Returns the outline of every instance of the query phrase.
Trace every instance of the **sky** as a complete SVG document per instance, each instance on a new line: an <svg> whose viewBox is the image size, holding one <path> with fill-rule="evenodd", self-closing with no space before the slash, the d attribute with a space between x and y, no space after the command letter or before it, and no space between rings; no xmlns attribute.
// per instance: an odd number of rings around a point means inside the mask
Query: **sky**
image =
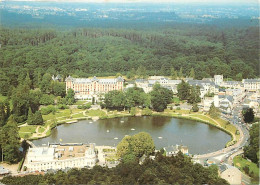
<svg viewBox="0 0 260 185"><path fill-rule="evenodd" d="M159 3L166 2L183 3L194 3L198 2L205 3L258 3L258 0L1 0L3 1L47 1L52 2L50 1L57 2L95 2L99 3L110 2L127 3L136 2L148 2ZM0 0L0 2L2 1Z"/></svg>

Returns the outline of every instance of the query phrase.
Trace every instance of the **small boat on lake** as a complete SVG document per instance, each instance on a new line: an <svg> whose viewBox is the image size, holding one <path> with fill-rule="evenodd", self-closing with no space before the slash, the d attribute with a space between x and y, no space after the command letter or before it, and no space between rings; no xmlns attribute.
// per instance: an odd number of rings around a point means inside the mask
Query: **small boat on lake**
<svg viewBox="0 0 260 185"><path fill-rule="evenodd" d="M113 139L118 140L118 138L116 137Z"/></svg>
<svg viewBox="0 0 260 185"><path fill-rule="evenodd" d="M162 139L161 135L159 138L158 136L158 139Z"/></svg>
<svg viewBox="0 0 260 185"><path fill-rule="evenodd" d="M107 130L107 134L108 133L111 131Z"/></svg>
<svg viewBox="0 0 260 185"><path fill-rule="evenodd" d="M133 131L136 129L132 128L130 129Z"/></svg>

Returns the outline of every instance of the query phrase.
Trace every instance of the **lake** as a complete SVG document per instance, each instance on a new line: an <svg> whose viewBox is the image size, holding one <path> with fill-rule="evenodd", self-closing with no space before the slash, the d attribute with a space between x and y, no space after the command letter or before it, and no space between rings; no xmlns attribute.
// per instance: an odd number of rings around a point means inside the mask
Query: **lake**
<svg viewBox="0 0 260 185"><path fill-rule="evenodd" d="M224 148L226 143L231 140L231 136L224 132L214 127L197 121L157 116L144 116L142 117L130 117L107 119L94 121L92 120L83 120L76 123L61 125L54 129L49 137L44 138L32 141L37 146L41 146L42 144L53 143L95 143L98 145L105 145L116 146L125 135L133 135L142 131L147 132L152 136L157 149L173 145L180 144L188 146L190 154L202 154L215 151Z"/></svg>

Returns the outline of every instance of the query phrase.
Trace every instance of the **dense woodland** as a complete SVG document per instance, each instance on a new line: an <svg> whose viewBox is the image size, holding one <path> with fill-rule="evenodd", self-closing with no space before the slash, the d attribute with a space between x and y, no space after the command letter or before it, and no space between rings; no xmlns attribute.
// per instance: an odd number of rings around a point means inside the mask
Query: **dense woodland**
<svg viewBox="0 0 260 185"><path fill-rule="evenodd" d="M258 35L259 31L258 27L236 28L219 28L215 26L205 25L176 25L171 28L142 30L106 29L96 28L68 29L64 31L53 29L16 29L2 28L0 31L0 41L1 45L0 54L0 93L5 95L25 79L28 72L33 87L38 87L44 73L56 74L60 74L64 77L71 75L83 77L94 76L103 76L114 75L119 72L124 75L142 77L149 75L171 75L173 68L176 72L181 70L182 76L189 76L191 70L195 70L195 78L200 79L204 77L211 77L216 74L223 74L225 78L231 78L235 80L240 80L243 78L251 78L259 75L258 64L258 47L259 39Z"/></svg>
<svg viewBox="0 0 260 185"><path fill-rule="evenodd" d="M224 184L228 184L225 180L218 177L217 172L217 166L212 166L206 169L199 164L193 164L189 158L180 153L175 157L165 157L159 153L153 161L148 159L140 166L137 161L133 161L125 163L121 163L114 168L109 168L98 166L96 166L92 169L72 169L67 172L59 171L54 174L50 173L43 176L41 175L29 175L22 177L5 177L1 182L5 184L25 184L29 185L42 184Z"/></svg>

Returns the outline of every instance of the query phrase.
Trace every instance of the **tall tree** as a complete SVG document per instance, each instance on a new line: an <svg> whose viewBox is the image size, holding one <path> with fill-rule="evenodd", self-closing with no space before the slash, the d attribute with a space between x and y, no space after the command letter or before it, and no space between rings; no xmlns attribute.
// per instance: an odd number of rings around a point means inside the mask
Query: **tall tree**
<svg viewBox="0 0 260 185"><path fill-rule="evenodd" d="M20 157L19 146L20 148L20 139L19 137L17 124L13 117L14 116L10 116L6 124L0 130L0 140L1 148L3 149L4 161L11 163L15 163L19 161Z"/></svg>
<svg viewBox="0 0 260 185"><path fill-rule="evenodd" d="M154 110L160 112L164 111L164 110L171 101L173 96L173 92L170 90L161 86L159 85L161 84L155 84L152 91L150 92L151 98L151 105L153 109Z"/></svg>
<svg viewBox="0 0 260 185"><path fill-rule="evenodd" d="M195 73L194 68L191 68L190 75L188 76L192 78L195 79Z"/></svg>
<svg viewBox="0 0 260 185"><path fill-rule="evenodd" d="M40 84L40 88L43 93L50 93L51 91L51 86L52 78L50 74L48 73L47 73L43 75L42 80Z"/></svg>
<svg viewBox="0 0 260 185"><path fill-rule="evenodd" d="M243 116L244 120L246 123L250 123L254 121L254 112L252 108L248 108L248 109L243 110Z"/></svg>

